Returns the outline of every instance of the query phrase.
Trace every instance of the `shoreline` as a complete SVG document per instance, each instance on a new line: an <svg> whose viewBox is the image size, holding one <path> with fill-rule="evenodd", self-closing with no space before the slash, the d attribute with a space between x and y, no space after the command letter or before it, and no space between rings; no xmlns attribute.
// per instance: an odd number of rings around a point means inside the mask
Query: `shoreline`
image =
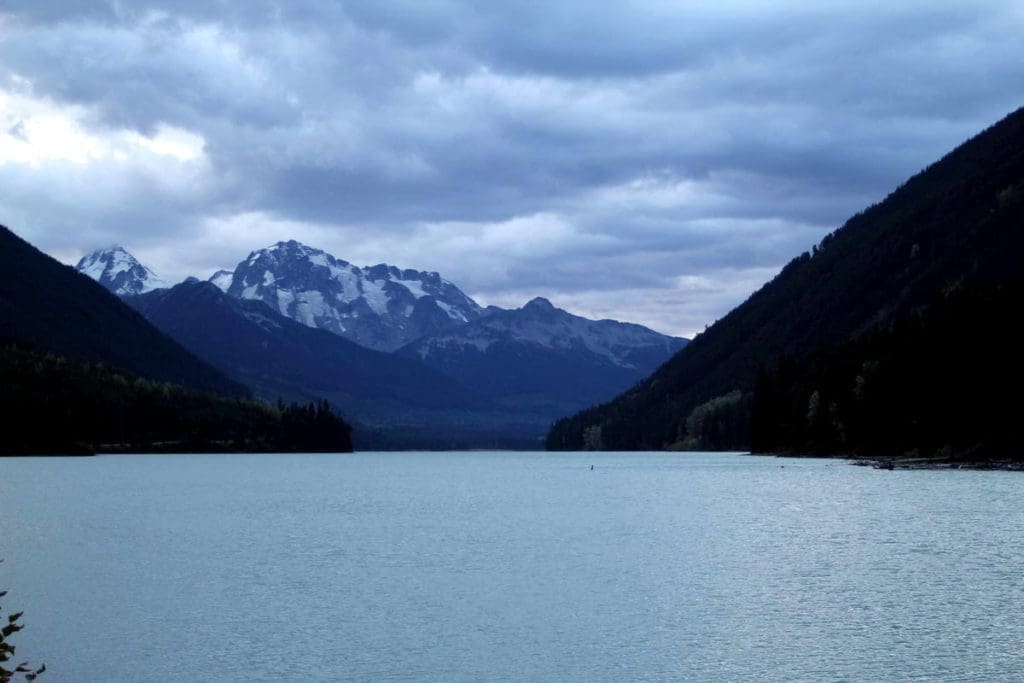
<svg viewBox="0 0 1024 683"><path fill-rule="evenodd" d="M884 470L964 470L987 471L1024 471L1024 461L1005 458L998 458L942 456L934 457L906 456L860 456L852 454L828 454L777 452L768 453L762 452L749 452L749 455L758 456L800 458L821 458L847 461L848 465Z"/></svg>
<svg viewBox="0 0 1024 683"><path fill-rule="evenodd" d="M850 460L851 465L884 470L963 470L986 471L1024 471L1024 462L1004 459L980 459L883 457L885 458L858 458Z"/></svg>

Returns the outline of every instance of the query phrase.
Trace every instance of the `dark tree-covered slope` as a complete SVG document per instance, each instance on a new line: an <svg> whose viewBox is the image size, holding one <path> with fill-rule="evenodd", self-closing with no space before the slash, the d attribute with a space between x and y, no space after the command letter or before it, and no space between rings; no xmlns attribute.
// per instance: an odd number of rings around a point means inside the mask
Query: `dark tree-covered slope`
<svg viewBox="0 0 1024 683"><path fill-rule="evenodd" d="M963 280L973 287L998 286L1018 276L1024 265L1024 110L1018 110L909 180L882 202L855 216L813 250L793 260L775 278L694 341L639 386L611 402L558 422L546 441L549 448L659 449L676 445L702 446L701 437L709 416L723 412L739 415L750 402L758 372L775 366L783 356L799 366L812 355L907 318L936 300L943 290ZM748 447L749 435L735 425L718 447ZM950 395L949 400L970 400Z"/></svg>
<svg viewBox="0 0 1024 683"><path fill-rule="evenodd" d="M936 459L979 464L1024 460L1019 444L1019 402L1014 397L1024 379L1024 355L1020 351L1017 311L1024 305L1024 278L1016 277L998 285L981 285L969 279L956 282L920 310L851 341L817 351L800 365L785 359L758 375L751 405L752 448L759 452L782 452L873 457L891 456Z"/></svg>
<svg viewBox="0 0 1024 683"><path fill-rule="evenodd" d="M0 412L4 417L4 429L0 444L0 455L65 454L88 454L96 452L208 452L212 451L351 452L351 428L324 403L274 406L246 399L229 398L144 379L104 365L79 362L10 345L0 347Z"/></svg>
<svg viewBox="0 0 1024 683"><path fill-rule="evenodd" d="M157 329L142 316L94 281L42 253L0 225L0 341L15 342L84 362L101 362L149 379L232 396L241 396L247 393L244 388L192 354Z"/></svg>

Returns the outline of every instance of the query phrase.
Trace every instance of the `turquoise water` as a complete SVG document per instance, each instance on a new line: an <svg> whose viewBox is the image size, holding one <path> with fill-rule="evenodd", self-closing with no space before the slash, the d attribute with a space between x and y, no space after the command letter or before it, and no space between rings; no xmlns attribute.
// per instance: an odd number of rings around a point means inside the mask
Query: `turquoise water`
<svg viewBox="0 0 1024 683"><path fill-rule="evenodd" d="M46 681L307 679L542 680L1024 680L1024 474L996 472L882 472L836 462L709 454L410 453L345 455L113 456L78 459L0 459L0 587L10 591L2 606L25 611L25 630L13 637L20 659L47 662Z"/></svg>

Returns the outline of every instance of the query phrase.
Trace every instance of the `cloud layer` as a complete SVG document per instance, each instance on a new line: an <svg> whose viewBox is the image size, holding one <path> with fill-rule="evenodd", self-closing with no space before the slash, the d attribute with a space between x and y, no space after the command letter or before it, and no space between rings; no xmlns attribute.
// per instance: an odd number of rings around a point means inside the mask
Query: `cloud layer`
<svg viewBox="0 0 1024 683"><path fill-rule="evenodd" d="M208 274L277 239L298 238L360 265L381 262L439 271L485 303L516 306L539 294L578 313L637 321L669 333L692 334L739 302L790 258L944 152L1021 104L1024 64L1019 58L1024 11L1016 2L907 2L873 9L862 2L684 3L650 0L597 7L593 2L519 3L334 1L158 2L7 0L0 19L0 221L59 258L71 261L86 249L122 242L166 278Z"/></svg>

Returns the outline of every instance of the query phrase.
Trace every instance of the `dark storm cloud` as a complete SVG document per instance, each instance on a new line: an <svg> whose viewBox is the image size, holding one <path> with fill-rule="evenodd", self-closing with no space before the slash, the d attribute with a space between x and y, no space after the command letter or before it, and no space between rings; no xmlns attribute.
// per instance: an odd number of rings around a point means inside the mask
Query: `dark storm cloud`
<svg viewBox="0 0 1024 683"><path fill-rule="evenodd" d="M293 237L313 242L357 263L385 261L437 270L484 299L510 305L535 294L586 312L639 320L673 332L693 332L738 302L778 267L943 152L1020 104L1024 71L1019 55L1024 13L1015 2L904 3L870 8L863 3L645 2L480 3L455 1L127 2L7 1L0 14L0 155L1 219L64 259L107 241L125 242L171 277L231 265L265 241Z"/></svg>

